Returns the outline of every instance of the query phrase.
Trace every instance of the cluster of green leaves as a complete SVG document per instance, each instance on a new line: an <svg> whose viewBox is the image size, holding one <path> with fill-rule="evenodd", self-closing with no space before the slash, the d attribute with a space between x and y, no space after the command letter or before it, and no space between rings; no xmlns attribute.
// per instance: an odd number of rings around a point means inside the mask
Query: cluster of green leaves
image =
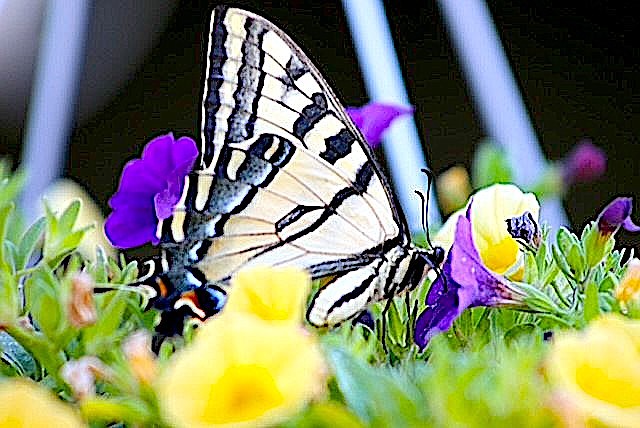
<svg viewBox="0 0 640 428"><path fill-rule="evenodd" d="M95 261L86 261L75 251L88 229L75 227L80 209L80 201L73 202L63 213L55 214L45 207L45 215L27 228L16 209L14 201L22 184L22 174L10 176L8 169L0 166L0 377L28 377L44 385L69 402L76 401L70 386L62 379L61 370L69 361L76 361L88 356L96 357L108 367L109 379L99 379L96 386L98 394L82 401L80 409L86 419L93 421L93 426L105 426L115 421L125 421L132 424L151 424L159 419L154 393L136 380L120 346L126 337L140 329L152 330L156 314L143 311L143 298L125 287L137 278L138 272L135 262L126 264L123 257L117 262L106 257L104 252L98 248ZM82 325L73 322L71 311L73 284L80 272L85 272L94 285L107 291L92 295L96 314L95 321Z"/></svg>

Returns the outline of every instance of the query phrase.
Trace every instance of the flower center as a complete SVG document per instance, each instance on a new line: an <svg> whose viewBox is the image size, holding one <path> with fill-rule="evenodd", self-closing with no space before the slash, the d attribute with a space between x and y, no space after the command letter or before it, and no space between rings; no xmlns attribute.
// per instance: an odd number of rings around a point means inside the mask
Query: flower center
<svg viewBox="0 0 640 428"><path fill-rule="evenodd" d="M209 398L202 417L203 422L211 424L220 424L246 421L255 419L271 409L280 405L284 400L271 373L264 367L256 365L239 365L229 367L225 372L211 387Z"/></svg>
<svg viewBox="0 0 640 428"><path fill-rule="evenodd" d="M487 246L479 251L484 264L491 270L497 273L502 274L517 261L518 244L512 237L506 237L497 243L489 242Z"/></svg>
<svg viewBox="0 0 640 428"><path fill-rule="evenodd" d="M614 367L610 364L606 367L595 367L587 363L583 363L577 368L576 375L576 380L578 384L584 392L593 397L620 407L627 408L640 407L640 365L635 368L630 367L621 371L621 367Z"/></svg>

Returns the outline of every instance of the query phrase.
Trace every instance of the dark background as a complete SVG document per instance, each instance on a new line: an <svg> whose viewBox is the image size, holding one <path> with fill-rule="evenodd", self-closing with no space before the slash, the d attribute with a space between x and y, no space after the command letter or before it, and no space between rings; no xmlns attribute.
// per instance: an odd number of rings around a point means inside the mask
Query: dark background
<svg viewBox="0 0 640 428"><path fill-rule="evenodd" d="M595 216L598 210L616 194L637 195L638 139L639 124L634 115L640 102L639 49L633 44L639 33L631 7L611 2L594 1L570 7L537 1L535 5L516 6L506 1L489 2L491 10L545 153L550 160L560 159L576 142L587 137L606 150L609 160L607 176L591 184L577 186L567 195L565 206L576 229ZM120 172L126 160L138 155L149 137L171 130L178 134L198 135L203 38L210 8L217 3L208 1L183 1L171 12L166 28L135 73L97 112L82 120L74 130L64 173L84 184L107 212L107 200L116 189ZM469 165L476 144L485 136L435 2L431 1L418 8L404 2L386 1L385 5L411 100L416 107L416 120L433 168L437 173L456 163ZM316 63L347 105L358 105L368 101L340 1L297 1L277 2L238 1L231 4L248 8L275 22L295 39ZM4 130L4 151L15 159L19 157L22 127L19 123L14 129ZM640 242L625 236L629 244ZM120 37L117 43L127 43L127 38ZM109 47L117 52L118 44Z"/></svg>

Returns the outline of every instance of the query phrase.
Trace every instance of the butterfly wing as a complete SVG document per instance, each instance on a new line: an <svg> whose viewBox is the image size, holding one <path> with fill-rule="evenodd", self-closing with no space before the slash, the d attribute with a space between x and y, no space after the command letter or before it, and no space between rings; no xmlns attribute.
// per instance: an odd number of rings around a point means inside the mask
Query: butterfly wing
<svg viewBox="0 0 640 428"><path fill-rule="evenodd" d="M313 64L288 36L264 18L240 9L217 7L212 14L203 96L199 168L188 177L184 193L172 216L161 224L161 238L170 252L173 247L187 255L182 258L174 254L173 260L202 273L208 282L225 281L241 267L257 264L278 265L295 265L309 270L315 278L368 265L390 248L407 242L405 220L395 207L395 200L361 134L347 115L331 89Z"/></svg>

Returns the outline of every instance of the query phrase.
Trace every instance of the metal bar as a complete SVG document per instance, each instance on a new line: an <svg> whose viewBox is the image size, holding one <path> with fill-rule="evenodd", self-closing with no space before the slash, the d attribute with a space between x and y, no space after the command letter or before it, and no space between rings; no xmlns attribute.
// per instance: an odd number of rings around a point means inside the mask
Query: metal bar
<svg viewBox="0 0 640 428"><path fill-rule="evenodd" d="M61 174L66 153L66 147L72 130L83 59L87 25L91 2L87 0L49 0L46 5L37 63L27 119L23 150L23 165L28 175L26 184L21 199L21 207L27 220L33 220L41 210L41 197L47 186Z"/></svg>
<svg viewBox="0 0 640 428"><path fill-rule="evenodd" d="M477 109L490 137L503 147L513 168L515 182L525 188L532 187L546 168L547 162L538 142L536 135L493 22L489 9L483 0L437 0L474 97ZM549 198L543 201L542 216L553 228L569 223L559 198Z"/></svg>
<svg viewBox="0 0 640 428"><path fill-rule="evenodd" d="M389 102L397 104L410 105L386 16L382 0L343 0L343 7L345 11L363 76L370 99L377 102ZM422 230L421 223L422 207L413 190L425 189L426 176L419 171L427 166L420 138L413 118L402 118L397 120L385 134L383 149L389 165L389 169L396 193L407 219L411 232L418 232ZM428 212L429 225L439 225L441 221L436 199L432 190Z"/></svg>

